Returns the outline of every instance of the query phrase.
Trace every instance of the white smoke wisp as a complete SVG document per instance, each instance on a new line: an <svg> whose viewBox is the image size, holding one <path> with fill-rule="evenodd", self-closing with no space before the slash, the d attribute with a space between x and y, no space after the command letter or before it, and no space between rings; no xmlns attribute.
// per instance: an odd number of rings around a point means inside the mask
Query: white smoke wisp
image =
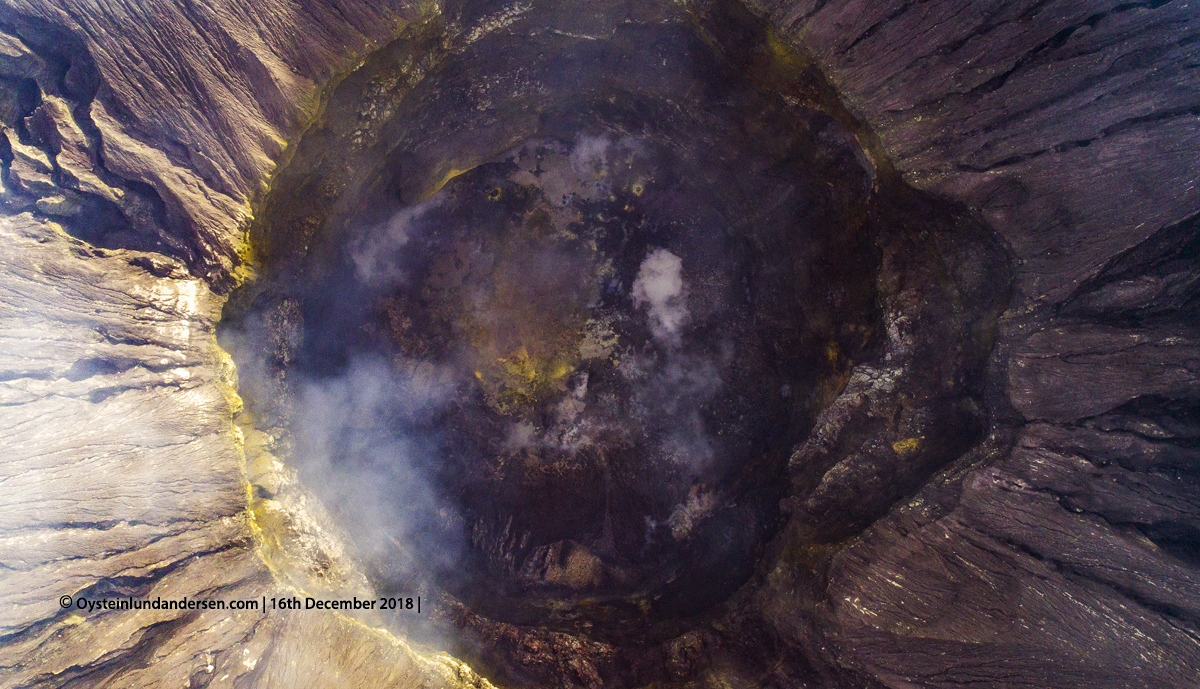
<svg viewBox="0 0 1200 689"><path fill-rule="evenodd" d="M713 399L723 385L718 368L712 361L700 356L682 355L671 362L658 382L659 407L673 415L675 421L673 429L664 442L665 448L676 462L698 469L710 465L716 456L716 447L704 424L699 407Z"/></svg>
<svg viewBox="0 0 1200 689"><path fill-rule="evenodd" d="M364 356L354 361L342 376L303 384L298 392L292 427L296 446L292 459L301 475L328 508L342 515L342 523L368 557L385 556L401 569L414 571L433 563L415 561L412 546L422 533L440 532L449 507L440 502L426 468L428 454L435 451L431 439L404 433L398 419L426 414L445 403L452 385L445 372L431 369L401 373L393 363ZM458 543L444 543L442 567L453 562Z"/></svg>
<svg viewBox="0 0 1200 689"><path fill-rule="evenodd" d="M676 348L680 343L681 331L689 316L686 301L685 286L682 275L682 259L666 249L658 248L650 252L640 266L638 274L632 286L632 298L637 308L647 307L652 335L662 343Z"/></svg>
<svg viewBox="0 0 1200 689"><path fill-rule="evenodd" d="M603 170L607 163L609 150L612 144L607 136L596 136L580 135L570 156L571 163L573 170L581 175L590 176Z"/></svg>
<svg viewBox="0 0 1200 689"><path fill-rule="evenodd" d="M401 283L404 278L400 251L405 246L416 229L416 225L425 214L442 204L445 197L441 194L435 194L427 200L400 210L387 221L368 231L361 233L350 249L350 255L359 278L364 284L377 288L388 288Z"/></svg>

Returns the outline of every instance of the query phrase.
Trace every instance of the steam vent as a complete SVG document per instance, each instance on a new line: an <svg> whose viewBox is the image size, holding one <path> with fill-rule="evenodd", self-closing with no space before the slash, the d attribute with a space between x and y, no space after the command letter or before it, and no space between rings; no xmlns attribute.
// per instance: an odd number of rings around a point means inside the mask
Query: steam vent
<svg viewBox="0 0 1200 689"><path fill-rule="evenodd" d="M709 689L1200 689L1200 5L1190 1L410 0L3 0L0 4L0 687Z"/></svg>

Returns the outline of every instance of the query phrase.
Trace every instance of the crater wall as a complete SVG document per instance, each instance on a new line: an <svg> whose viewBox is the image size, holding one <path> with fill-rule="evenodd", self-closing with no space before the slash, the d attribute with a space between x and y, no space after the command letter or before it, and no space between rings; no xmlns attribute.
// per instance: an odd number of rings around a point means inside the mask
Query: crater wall
<svg viewBox="0 0 1200 689"><path fill-rule="evenodd" d="M681 636L644 661L681 682L698 675L748 686L1087 686L1102 687L1197 686L1200 528L1197 392L1197 107L1200 55L1196 7L1190 2L753 2L749 8L770 25L775 48L824 75L881 168L894 170L910 185L979 214L1012 252L1016 294L1000 321L982 398L992 423L982 443L916 488L854 538L814 546L794 521L778 547L795 566L765 571L753 595L732 598L728 610L748 630L743 647L717 635ZM423 6L358 2L85 2L13 0L0 7L0 96L4 250L0 254L0 426L4 432L0 591L3 686L206 685L278 686L484 684L484 680L453 658L417 655L401 643L333 614L295 617L117 612L83 618L55 608L59 594L263 596L282 589L256 551L242 452L264 437L239 435L227 360L212 341L215 320L229 289L250 274L244 222L309 123L322 116L321 96L373 50L399 37L410 23L435 14L465 38L517 30L527 3L457 3ZM496 641L564 686L601 686L606 649L550 635L519 646L520 630L500 626ZM849 455L816 479L832 496L871 467ZM613 19L574 16L563 7L564 30L603 41ZM825 420L831 441L838 440L836 412ZM713 7L695 2L688 10L703 17ZM638 21L632 5L619 21Z"/></svg>

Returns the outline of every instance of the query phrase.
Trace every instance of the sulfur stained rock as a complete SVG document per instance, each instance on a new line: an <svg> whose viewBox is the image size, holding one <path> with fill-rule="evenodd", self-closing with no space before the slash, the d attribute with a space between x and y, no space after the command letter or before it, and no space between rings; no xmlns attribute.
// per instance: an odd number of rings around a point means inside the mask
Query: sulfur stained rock
<svg viewBox="0 0 1200 689"><path fill-rule="evenodd" d="M220 289L226 289L239 258L238 230L253 200L278 162L288 140L305 127L315 109L320 84L352 66L367 47L387 41L423 10L407 3L359 4L337 8L316 1L302 4L283 2L244 8L222 1L196 6L183 3L14 3L4 8L6 71L35 81L42 94L65 99L77 115L85 114L89 157L103 160L105 184L137 193L150 205L167 252L185 260Z"/></svg>
<svg viewBox="0 0 1200 689"><path fill-rule="evenodd" d="M231 600L293 595L274 578L256 551L246 502L241 451L235 439L212 328L221 302L203 282L160 256L91 247L68 236L59 226L25 214L1 219L0 356L3 496L0 500L0 583L3 686L61 686L111 683L149 687L219 680L237 685L325 686L343 673L359 673L365 682L404 679L436 686L486 685L453 660L428 660L359 623L326 612L288 621L258 611L91 611L60 608L59 597ZM314 643L327 647L328 638L346 639L337 649L297 676L296 658L310 658ZM369 658L357 655L375 644Z"/></svg>

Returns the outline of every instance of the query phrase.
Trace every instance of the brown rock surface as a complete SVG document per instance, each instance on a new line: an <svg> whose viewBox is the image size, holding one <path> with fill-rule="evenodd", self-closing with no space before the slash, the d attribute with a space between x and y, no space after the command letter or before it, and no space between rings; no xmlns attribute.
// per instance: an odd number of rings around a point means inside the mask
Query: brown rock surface
<svg viewBox="0 0 1200 689"><path fill-rule="evenodd" d="M1200 445L1197 250L1200 22L1195 3L1060 0L895 2L751 0L779 37L813 61L886 156L907 183L975 210L1012 250L1017 294L1001 322L984 392L992 425L987 440L918 487L887 463L910 447L899 442L869 457L833 455L805 514L820 514L822 494L843 506L868 491L901 501L885 515L864 508L862 530L813 546L810 523L795 520L776 544L777 563L718 611L730 625L678 637L631 660L598 643L462 617L463 623L569 686L640 676L752 686L873 687L1200 687ZM0 513L0 686L453 686L485 683L452 658L422 656L382 633L335 614L189 611L64 612L55 606L60 595L255 598L292 594L258 554L227 364L212 331L226 293L244 273L243 225L271 176L319 110L319 93L424 13L441 13L466 36L504 30L528 6L476 3L424 7L367 1L10 0L0 7Z"/></svg>

